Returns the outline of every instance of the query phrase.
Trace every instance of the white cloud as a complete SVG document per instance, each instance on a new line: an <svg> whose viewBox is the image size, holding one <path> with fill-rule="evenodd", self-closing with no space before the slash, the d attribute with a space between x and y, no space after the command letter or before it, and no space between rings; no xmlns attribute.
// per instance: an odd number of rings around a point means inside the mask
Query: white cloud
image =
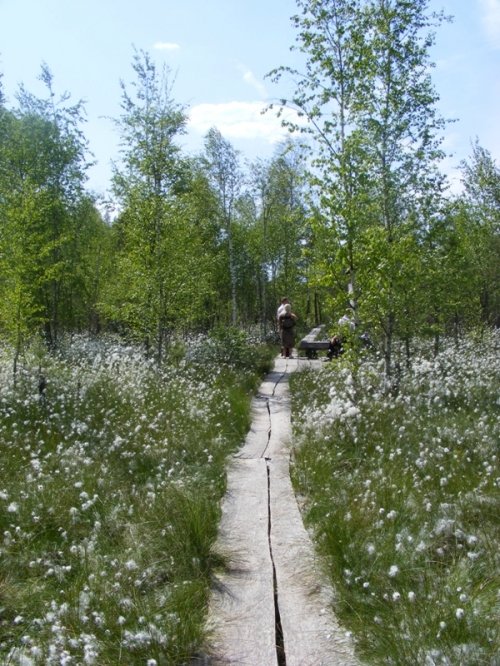
<svg viewBox="0 0 500 666"><path fill-rule="evenodd" d="M203 135L212 127L217 127L224 137L230 139L261 139L273 144L280 142L284 137L289 135L288 130L281 126L281 120L277 118L275 111L270 111L264 114L262 112L266 107L265 103L259 101L249 102L233 102L214 104L203 103L190 108L188 124L190 128ZM284 111L283 116L297 121L297 116L292 110Z"/></svg>
<svg viewBox="0 0 500 666"><path fill-rule="evenodd" d="M176 43L168 42L157 42L152 46L156 50L163 50L172 51L180 49L180 45Z"/></svg>
<svg viewBox="0 0 500 666"><path fill-rule="evenodd" d="M479 0L479 4L481 11L481 18L484 29L490 41L495 48L500 48L500 0Z"/></svg>
<svg viewBox="0 0 500 666"><path fill-rule="evenodd" d="M243 75L243 80L256 90L261 97L265 99L267 98L267 91L265 85L254 75L252 71L245 66L241 64L237 66Z"/></svg>

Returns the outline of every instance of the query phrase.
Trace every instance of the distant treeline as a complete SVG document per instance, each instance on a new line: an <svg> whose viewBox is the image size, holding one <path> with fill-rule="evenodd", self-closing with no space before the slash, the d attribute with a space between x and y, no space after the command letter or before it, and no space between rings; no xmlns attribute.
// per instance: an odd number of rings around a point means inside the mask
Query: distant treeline
<svg viewBox="0 0 500 666"><path fill-rule="evenodd" d="M304 75L282 66L269 74L274 81L291 76L295 91L275 109L292 132L291 139L277 148L274 158L243 166L241 156L215 127L207 133L203 153L193 159L178 146L187 121L187 111L173 99L168 69L158 70L147 53L137 50L132 57L133 82L122 86L122 112L115 125L121 141L121 159L114 169L109 209L84 188L91 159L83 129L84 104L56 94L52 74L44 64L41 75L48 94L41 100L20 86L14 107L8 107L0 86L0 335L20 352L38 335L53 349L63 332L113 330L142 343L161 362L172 333L208 330L216 326L260 326L263 338L274 328L276 304L282 295L290 297L303 323L334 322L349 306L358 325L384 352L387 372L391 374L393 342L403 339L410 351L414 335L430 335L437 346L441 335L500 323L500 169L488 151L475 142L469 162L462 164L462 194L451 194L439 168L443 155L440 146L445 123L436 113L437 96L429 76L429 32L440 20L426 13L427 2L323 2L297 2L304 12L295 19L305 64Z"/></svg>

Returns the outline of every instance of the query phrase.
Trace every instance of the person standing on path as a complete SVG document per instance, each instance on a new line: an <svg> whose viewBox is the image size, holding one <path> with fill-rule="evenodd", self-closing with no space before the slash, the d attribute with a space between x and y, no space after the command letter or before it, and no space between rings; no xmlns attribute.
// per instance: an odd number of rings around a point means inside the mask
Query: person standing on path
<svg viewBox="0 0 500 666"><path fill-rule="evenodd" d="M276 319L278 326L278 330L281 341L281 337L280 316L285 313L285 306L290 303L288 297L282 297L279 304L276 315ZM281 357L285 356L284 355L284 349L282 345L281 347Z"/></svg>
<svg viewBox="0 0 500 666"><path fill-rule="evenodd" d="M281 355L287 358L291 358L292 350L295 344L295 328L297 317L293 312L290 304L286 303L284 306L284 310L282 314L280 314L278 319L279 323L281 342Z"/></svg>

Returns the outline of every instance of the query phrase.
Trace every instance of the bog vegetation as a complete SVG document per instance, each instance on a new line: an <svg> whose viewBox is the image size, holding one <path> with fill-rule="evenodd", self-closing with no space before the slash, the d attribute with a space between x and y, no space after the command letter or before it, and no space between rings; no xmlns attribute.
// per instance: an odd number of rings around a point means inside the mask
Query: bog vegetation
<svg viewBox="0 0 500 666"><path fill-rule="evenodd" d="M0 440L2 451L0 466L0 595L0 661L4 664L95 664L101 666L123 664L186 664L202 643L204 618L213 567L223 563L212 552L225 485L225 459L240 443L249 426L249 394L270 360L269 349L236 334L224 338L236 355L233 363L218 339L190 341L190 361L161 368L145 360L142 351L110 340L97 343L85 337L61 341L58 352L50 356L36 349L25 355L15 386L11 371L12 356L4 351L1 357ZM42 393L38 390L40 362L48 380Z"/></svg>
<svg viewBox="0 0 500 666"><path fill-rule="evenodd" d="M429 12L428 0L297 0L297 49L304 59L301 72L281 65L268 77L287 92L274 108L290 131L290 140L277 147L274 157L248 165L216 127L209 130L199 156L186 155L180 146L188 111L175 100L169 69L159 69L146 51L132 52L130 82L122 82L121 113L114 121L122 150L106 201L86 189L86 175L91 159L84 130L85 104L59 92L49 67L43 63L40 76L45 92L40 98L21 85L12 104L4 96L0 78L0 300L2 496L0 507L6 563L0 582L0 647L13 663L141 663L180 663L198 644L200 612L188 611L187 598L202 599L212 562L208 544L216 526L225 455L239 441L246 426L248 392L263 366L259 347L248 343L249 330L263 343L275 340L276 304L284 294L292 300L304 331L321 322L333 334L346 307L358 330L348 346L355 351L358 334L366 332L383 365L365 398L378 433L401 411L410 385L418 346L422 342L441 360L450 336L459 341L474 333L486 342L500 320L500 169L487 148L474 141L469 159L461 165L462 191L451 193L441 167L445 122L437 112L429 52L444 17ZM453 487L447 469L456 458L437 447L435 440L464 421L466 412L449 410L427 431L421 427L424 451L440 451L444 489ZM363 460L374 464L393 440L368 439ZM391 626L384 620L368 624L361 643L375 646L378 627ZM472 503L478 522L489 523L490 502ZM440 637L468 626L465 605L463 623L444 622ZM443 568L449 559L450 527L442 527ZM424 377L448 387L451 376L437 371ZM481 656L489 639L465 638ZM170 514L203 526L174 526ZM186 561L181 554L188 540L197 551ZM409 536L416 537L407 508L395 522L408 518ZM425 624L432 616L425 609L414 622ZM401 461L411 454L406 439L401 445ZM360 391L368 366L354 377ZM475 484L473 464L462 471ZM478 360L490 353L478 342ZM387 513L400 510L376 499ZM409 589L423 605L422 590ZM479 410L496 409L485 399ZM95 600L106 597L107 611ZM372 487L383 480L373 474Z"/></svg>
<svg viewBox="0 0 500 666"><path fill-rule="evenodd" d="M416 352L410 367L403 369L388 393L382 358L369 353L360 365L342 357L318 373L296 373L292 378L295 406L295 422L293 478L297 492L304 498L306 520L312 529L337 593L336 612L355 637L360 654L371 664L495 665L500 655L500 616L498 602L500 559L499 501L500 383L500 336L496 333L481 340L471 339L448 343L437 356L422 348Z"/></svg>

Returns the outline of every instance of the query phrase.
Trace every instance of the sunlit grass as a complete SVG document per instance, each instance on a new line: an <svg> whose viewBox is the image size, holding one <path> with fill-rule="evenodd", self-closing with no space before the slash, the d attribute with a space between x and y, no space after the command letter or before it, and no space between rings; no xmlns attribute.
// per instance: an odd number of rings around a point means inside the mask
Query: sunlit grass
<svg viewBox="0 0 500 666"><path fill-rule="evenodd" d="M221 358L215 345L208 360L205 340L191 343L189 363L180 358L160 370L133 348L78 338L54 357L27 354L14 386L11 375L12 359L7 349L1 352L0 439L0 662L9 664L95 664L101 666L187 663L203 641L203 627L213 568L221 563L212 550L219 519L219 503L225 489L226 456L240 444L249 426L249 395L273 353L245 342L245 358ZM38 394L39 365L48 383L45 392Z"/></svg>
<svg viewBox="0 0 500 666"><path fill-rule="evenodd" d="M298 373L292 379L295 419L295 459L293 474L296 490L305 497L306 519L313 530L338 594L336 610L347 629L352 631L361 655L371 664L416 664L495 664L500 657L499 626L500 512L498 450L500 439L500 341L497 334L480 344L464 340L458 348L451 344L436 358L415 357L412 368L400 377L398 391L388 389L377 358L369 355L358 368L342 359L324 366L319 373Z"/></svg>

